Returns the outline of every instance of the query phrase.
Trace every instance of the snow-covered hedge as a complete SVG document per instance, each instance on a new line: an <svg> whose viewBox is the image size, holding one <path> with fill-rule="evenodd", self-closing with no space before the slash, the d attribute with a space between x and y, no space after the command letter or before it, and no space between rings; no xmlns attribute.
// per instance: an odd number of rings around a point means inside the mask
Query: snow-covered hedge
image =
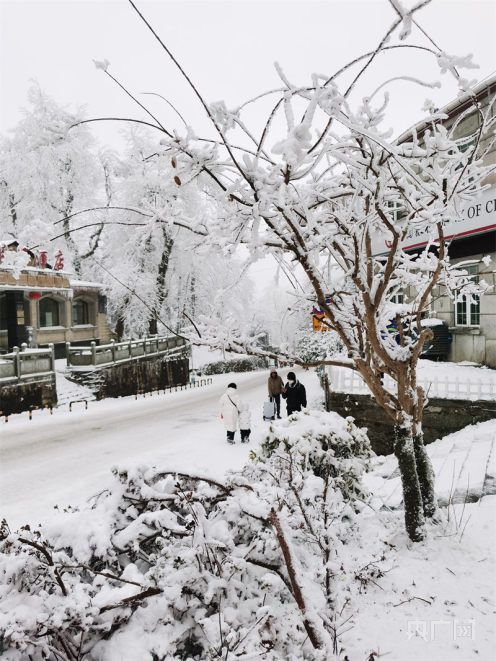
<svg viewBox="0 0 496 661"><path fill-rule="evenodd" d="M360 480L371 453L366 435L353 424L334 413L312 411L296 414L269 430L267 437L242 470L230 473L222 484L206 476L179 474L148 467L114 470L115 484L95 497L91 505L80 511L62 514L44 529L24 527L12 533L4 521L0 544L0 652L6 661L75 660L85 658L94 660L135 659L139 661L253 658L276 660L326 659L338 650L339 617L345 617L352 583L359 572L348 549L356 533L356 514L366 496Z"/></svg>
<svg viewBox="0 0 496 661"><path fill-rule="evenodd" d="M213 375L233 372L236 373L252 371L266 367L266 362L263 358L251 357L226 360L212 362L206 365L202 369L202 373L206 375Z"/></svg>
<svg viewBox="0 0 496 661"><path fill-rule="evenodd" d="M295 333L296 354L302 361L311 363L332 358L339 355L343 352L343 344L336 332L330 330L326 332L316 332L310 329L300 329Z"/></svg>

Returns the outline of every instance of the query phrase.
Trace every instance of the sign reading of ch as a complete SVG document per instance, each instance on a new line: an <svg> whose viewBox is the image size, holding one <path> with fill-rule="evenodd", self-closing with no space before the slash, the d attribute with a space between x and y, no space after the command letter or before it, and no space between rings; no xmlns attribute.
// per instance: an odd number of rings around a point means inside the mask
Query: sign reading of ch
<svg viewBox="0 0 496 661"><path fill-rule="evenodd" d="M459 215L445 223L444 228L445 238L448 239L465 237L485 232L496 228L496 187L490 187L461 209ZM409 250L422 247L428 243L431 232L430 228L411 228L402 246L403 250ZM390 236L381 235L378 233L372 238L373 252L376 256L386 253L392 244Z"/></svg>

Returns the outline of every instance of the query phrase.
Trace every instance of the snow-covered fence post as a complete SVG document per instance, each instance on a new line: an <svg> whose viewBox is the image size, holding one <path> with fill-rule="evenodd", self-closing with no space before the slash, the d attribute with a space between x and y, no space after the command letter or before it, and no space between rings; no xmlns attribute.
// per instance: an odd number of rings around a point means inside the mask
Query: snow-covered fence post
<svg viewBox="0 0 496 661"><path fill-rule="evenodd" d="M97 362L96 353L96 343L95 341L91 341L90 344L92 357L91 358L91 364L94 366L96 366Z"/></svg>
<svg viewBox="0 0 496 661"><path fill-rule="evenodd" d="M49 342L48 347L50 351L50 371L55 372L55 351L54 344Z"/></svg>
<svg viewBox="0 0 496 661"><path fill-rule="evenodd" d="M111 343L110 341L111 347L112 363L115 363L116 361L116 355L115 340L113 339L111 339Z"/></svg>
<svg viewBox="0 0 496 661"><path fill-rule="evenodd" d="M14 375L18 377L17 378L19 381L21 378L21 358L20 354L19 347L15 346L13 347L14 359Z"/></svg>
<svg viewBox="0 0 496 661"><path fill-rule="evenodd" d="M67 367L69 367L71 364L70 349L70 342L66 342L65 344L66 362Z"/></svg>
<svg viewBox="0 0 496 661"><path fill-rule="evenodd" d="M329 377L327 371L328 370L324 370L323 378L323 382L325 402L325 407L326 411L330 411L330 403L331 397L329 381Z"/></svg>

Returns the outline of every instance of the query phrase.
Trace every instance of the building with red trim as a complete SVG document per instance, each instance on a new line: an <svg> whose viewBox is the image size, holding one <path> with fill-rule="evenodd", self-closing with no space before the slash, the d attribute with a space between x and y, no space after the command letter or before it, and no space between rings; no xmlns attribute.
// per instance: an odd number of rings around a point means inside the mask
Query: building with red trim
<svg viewBox="0 0 496 661"><path fill-rule="evenodd" d="M76 280L64 269L63 257L60 251L50 258L43 252L36 253L23 247L15 240L0 242L0 352L7 352L25 343L29 347L42 347L54 344L57 358L65 355L66 342L73 344L106 343L111 337L111 332L107 322L105 288L99 283Z"/></svg>
<svg viewBox="0 0 496 661"><path fill-rule="evenodd" d="M464 268L477 280L485 280L490 286L489 292L480 297L461 296L455 302L439 287L434 291L431 306L431 316L439 318L448 324L452 337L451 348L449 358L455 362L470 361L487 365L496 368L496 142L494 129L482 135L478 148L478 155L486 152L483 158L484 165L495 165L495 169L486 180L487 189L464 209L459 223L448 228L447 235L450 240L448 251L451 262ZM459 120L454 132L455 139L464 139L463 145L469 145L477 136L482 116L468 95L457 99L441 110L449 116L442 124L451 128ZM496 74L474 88L480 111L496 116Z"/></svg>
<svg viewBox="0 0 496 661"><path fill-rule="evenodd" d="M483 165L494 165L495 169L484 182L485 188L480 195L464 207L456 218L446 224L444 228L450 262L463 268L477 281L484 280L490 287L487 293L480 297L459 296L456 300L448 296L443 286L434 288L430 304L429 316L440 319L448 326L452 338L448 359L456 362L469 361L496 368L496 134L493 126L492 130L483 133L477 147L477 156L482 157ZM476 143L481 125L481 113L496 117L496 74L476 85L474 92L477 104L472 95L464 94L438 111L448 117L441 122L449 129L453 129L453 138L459 141L459 149L465 149ZM414 252L427 244L428 230L412 230L402 249ZM420 138L433 122L425 119L398 137L398 143L411 140L413 129ZM374 242L374 254L379 255L388 251L387 239L377 236Z"/></svg>

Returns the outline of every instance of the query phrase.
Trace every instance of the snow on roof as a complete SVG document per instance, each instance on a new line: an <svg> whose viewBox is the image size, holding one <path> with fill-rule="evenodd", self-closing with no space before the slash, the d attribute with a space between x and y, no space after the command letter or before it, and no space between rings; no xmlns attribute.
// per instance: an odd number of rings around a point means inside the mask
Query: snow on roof
<svg viewBox="0 0 496 661"><path fill-rule="evenodd" d="M102 289L107 287L107 285L100 283L90 281L78 280L70 280L70 286L73 288L93 288Z"/></svg>
<svg viewBox="0 0 496 661"><path fill-rule="evenodd" d="M421 320L421 326L424 327L432 327L442 325L444 325L444 321L442 319L436 318L428 318Z"/></svg>
<svg viewBox="0 0 496 661"><path fill-rule="evenodd" d="M467 102L470 98L473 95L477 96L496 83L496 73L494 73L489 76L474 86L470 92L466 92L457 97L438 110L437 113L449 115L453 110ZM418 132L422 131L426 126L432 123L431 119L427 118L420 121L413 125L405 131L397 138L396 142L400 144L406 140L411 134L414 129Z"/></svg>

